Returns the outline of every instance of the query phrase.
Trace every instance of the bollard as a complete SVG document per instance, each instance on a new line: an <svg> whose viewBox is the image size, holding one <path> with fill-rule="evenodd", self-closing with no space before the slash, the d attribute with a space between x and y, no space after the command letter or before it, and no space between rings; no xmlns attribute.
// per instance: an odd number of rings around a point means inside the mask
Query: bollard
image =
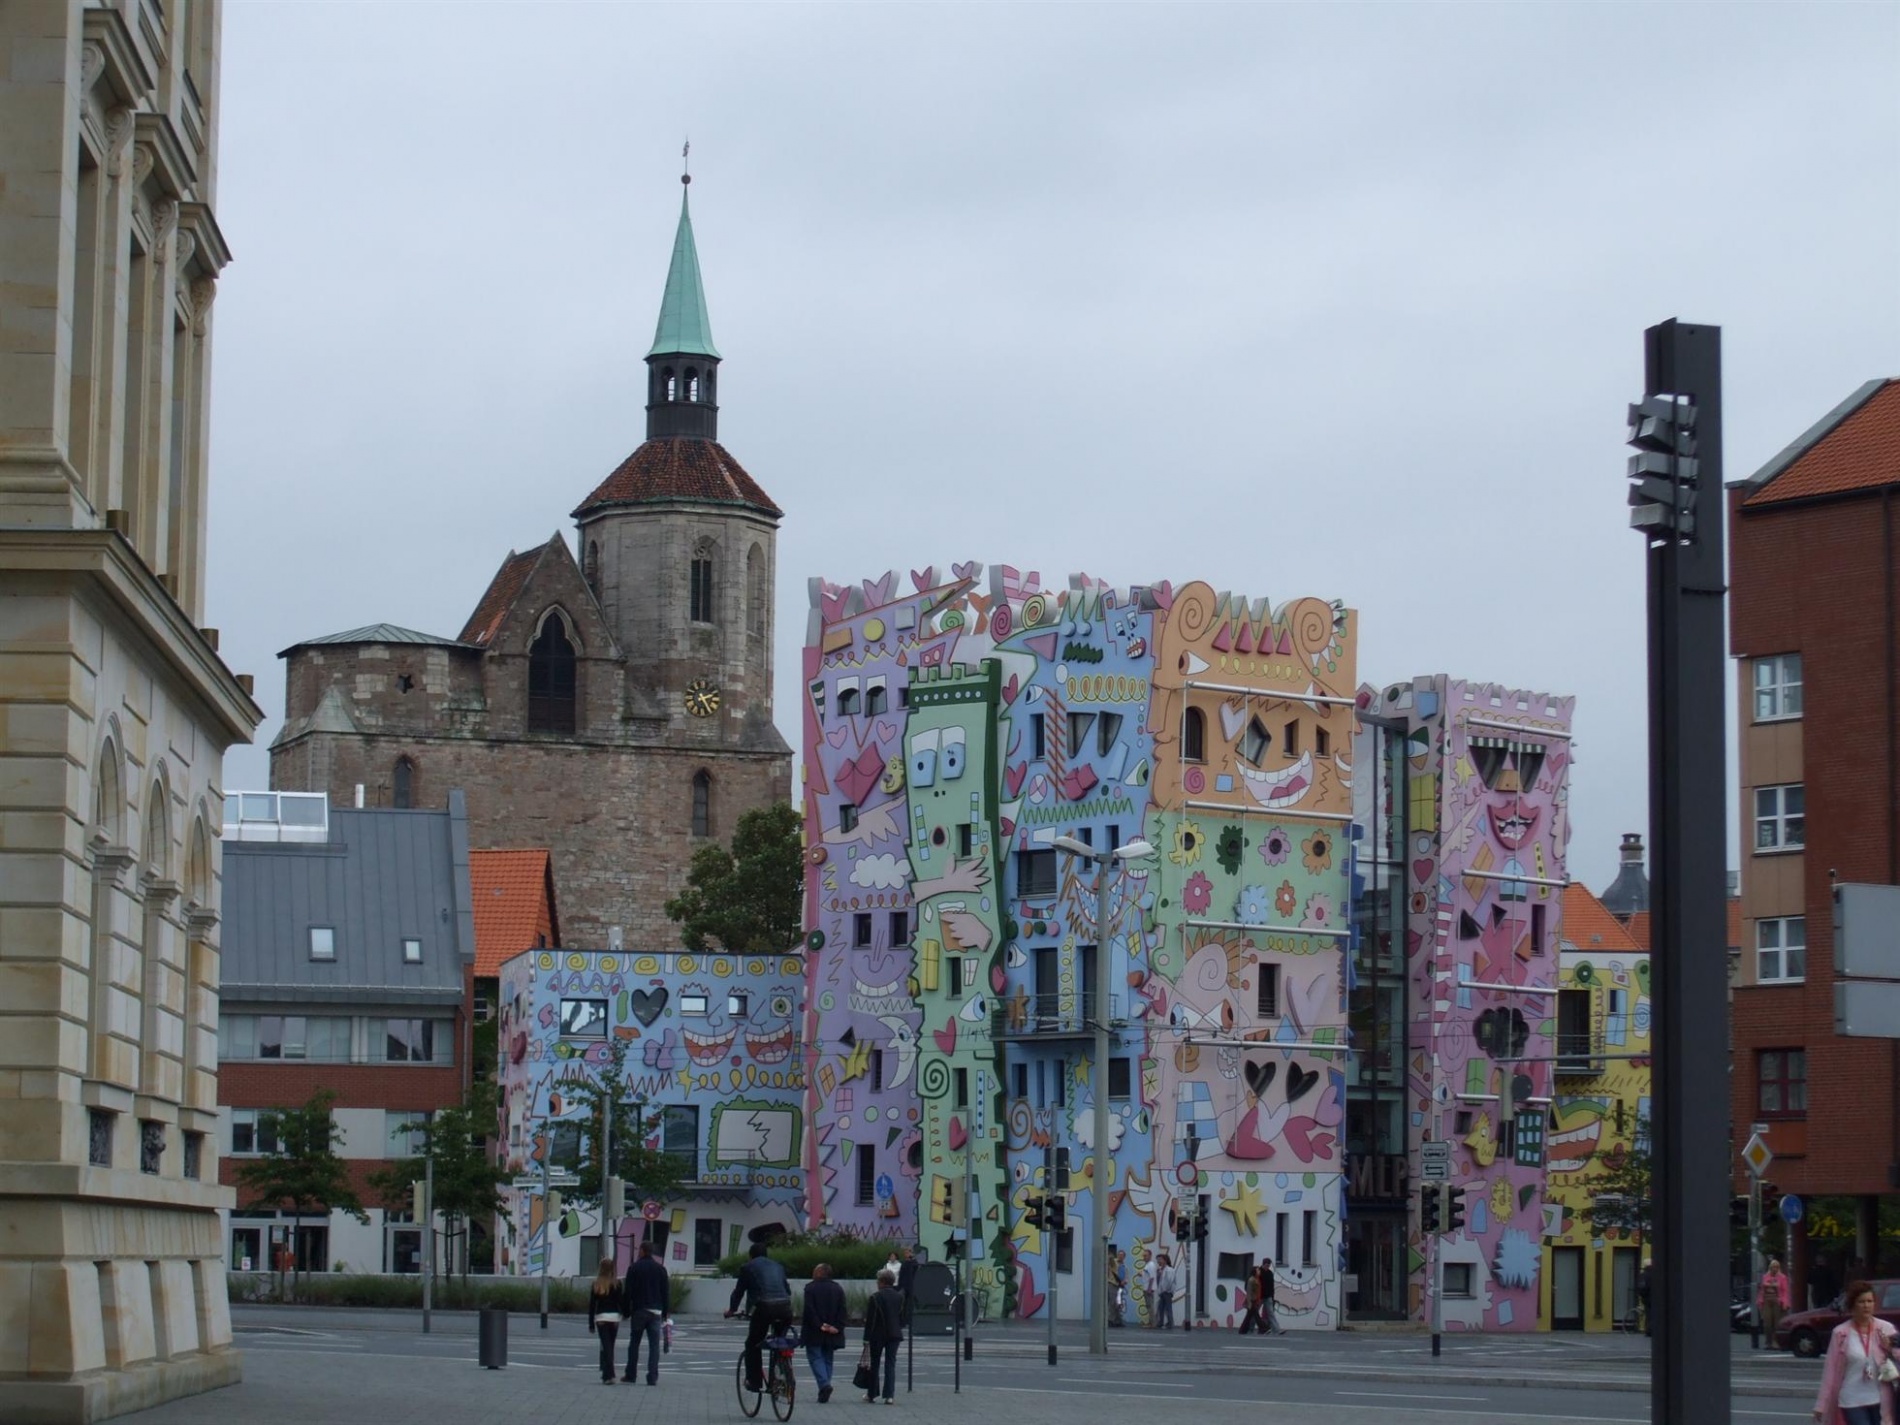
<svg viewBox="0 0 1900 1425"><path fill-rule="evenodd" d="M483 1307L479 1314L478 1341L478 1363L481 1367L492 1370L504 1368L507 1363L507 1337L508 1315L506 1308L494 1307Z"/></svg>

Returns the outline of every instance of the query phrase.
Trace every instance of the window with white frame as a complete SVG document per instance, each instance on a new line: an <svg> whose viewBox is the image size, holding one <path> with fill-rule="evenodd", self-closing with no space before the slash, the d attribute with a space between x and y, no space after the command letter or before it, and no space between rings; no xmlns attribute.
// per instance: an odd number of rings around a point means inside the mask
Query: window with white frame
<svg viewBox="0 0 1900 1425"><path fill-rule="evenodd" d="M1469 1299L1475 1297L1473 1264L1469 1262L1455 1262L1447 1261L1442 1266L1444 1296L1454 1299Z"/></svg>
<svg viewBox="0 0 1900 1425"><path fill-rule="evenodd" d="M385 1110L386 1141L385 1156L392 1159L403 1159L420 1156L425 1148L424 1132L430 1116L426 1111L393 1111Z"/></svg>
<svg viewBox="0 0 1900 1425"><path fill-rule="evenodd" d="M1761 722L1795 719L1802 716L1802 668L1800 654L1783 654L1754 659L1753 665L1754 687L1754 721Z"/></svg>
<svg viewBox="0 0 1900 1425"><path fill-rule="evenodd" d="M420 964L422 960L422 941L418 938L403 938L401 942L402 956L404 964Z"/></svg>
<svg viewBox="0 0 1900 1425"><path fill-rule="evenodd" d="M1784 784L1756 788L1754 793L1755 851L1760 853L1803 849L1805 843L1804 784Z"/></svg>
<svg viewBox="0 0 1900 1425"><path fill-rule="evenodd" d="M335 961L335 933L333 927L311 927L309 931L309 957L312 961L331 962Z"/></svg>
<svg viewBox="0 0 1900 1425"><path fill-rule="evenodd" d="M248 1109L233 1109L231 1121L231 1156L257 1156L275 1153L279 1150L276 1119L272 1110Z"/></svg>
<svg viewBox="0 0 1900 1425"><path fill-rule="evenodd" d="M1805 916L1765 918L1756 921L1758 957L1757 983L1799 982L1805 979Z"/></svg>

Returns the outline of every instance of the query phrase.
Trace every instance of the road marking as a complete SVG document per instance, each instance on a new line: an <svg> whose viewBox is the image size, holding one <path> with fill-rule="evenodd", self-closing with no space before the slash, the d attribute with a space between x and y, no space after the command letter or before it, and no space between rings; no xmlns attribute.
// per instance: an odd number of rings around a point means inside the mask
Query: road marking
<svg viewBox="0 0 1900 1425"><path fill-rule="evenodd" d="M1179 1397L1151 1395L1122 1391L1105 1392L1101 1391L1087 1392L1074 1392L1057 1390L1052 1388L1008 1387L995 1386L981 1388L1000 1393L1030 1393L1072 1395L1077 1394L1104 1394L1111 1393L1119 1398L1142 1399L1161 1401L1179 1401Z"/></svg>
<svg viewBox="0 0 1900 1425"><path fill-rule="evenodd" d="M1148 1381L1142 1383L1154 1389L1194 1390L1198 1387L1193 1384L1182 1384L1178 1385L1161 1382ZM1089 1385L1097 1385L1102 1383L1102 1377L1086 1378L1069 1378L1057 1377L1058 1381L1065 1383L1071 1383Z"/></svg>
<svg viewBox="0 0 1900 1425"><path fill-rule="evenodd" d="M1422 1395L1414 1393L1390 1393L1341 1390L1332 1392L1334 1395L1373 1398L1452 1402L1458 1401L1481 1402L1487 1401L1490 1397L1462 1396Z"/></svg>

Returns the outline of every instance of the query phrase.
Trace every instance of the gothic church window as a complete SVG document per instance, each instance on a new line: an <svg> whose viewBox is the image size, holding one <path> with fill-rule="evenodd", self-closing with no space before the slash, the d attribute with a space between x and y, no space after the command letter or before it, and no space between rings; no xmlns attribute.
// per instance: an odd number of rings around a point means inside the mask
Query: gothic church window
<svg viewBox="0 0 1900 1425"><path fill-rule="evenodd" d="M748 632L754 636L763 637L766 629L766 598L765 563L762 550L758 544L754 544L747 554L747 620Z"/></svg>
<svg viewBox="0 0 1900 1425"><path fill-rule="evenodd" d="M395 764L392 775L392 807L402 809L415 807L414 792L414 765L411 759L405 756L399 758Z"/></svg>
<svg viewBox="0 0 1900 1425"><path fill-rule="evenodd" d="M690 568L690 620L697 623L715 623L713 553L710 541L702 541L695 549Z"/></svg>
<svg viewBox="0 0 1900 1425"><path fill-rule="evenodd" d="M665 368L662 373L662 377L664 385L664 396L667 401L672 401L676 399L677 385L675 374L672 368Z"/></svg>
<svg viewBox="0 0 1900 1425"><path fill-rule="evenodd" d="M697 402L699 398L699 375L696 369L689 367L686 371L686 400L690 402Z"/></svg>
<svg viewBox="0 0 1900 1425"><path fill-rule="evenodd" d="M709 837L711 833L710 801L712 786L712 779L706 770L702 769L695 773L692 783L692 835L696 837Z"/></svg>
<svg viewBox="0 0 1900 1425"><path fill-rule="evenodd" d="M567 635L564 621L557 615L547 619L540 633L531 645L529 657L529 732L574 733L576 724L576 652Z"/></svg>

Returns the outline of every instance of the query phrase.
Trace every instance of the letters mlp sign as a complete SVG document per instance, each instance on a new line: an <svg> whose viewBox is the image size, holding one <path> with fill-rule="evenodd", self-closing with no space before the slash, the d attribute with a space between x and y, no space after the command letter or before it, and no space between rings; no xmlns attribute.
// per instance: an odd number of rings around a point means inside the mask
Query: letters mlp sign
<svg viewBox="0 0 1900 1425"><path fill-rule="evenodd" d="M1421 1144L1421 1179L1430 1182L1443 1182L1450 1180L1451 1146L1448 1141L1432 1140Z"/></svg>

